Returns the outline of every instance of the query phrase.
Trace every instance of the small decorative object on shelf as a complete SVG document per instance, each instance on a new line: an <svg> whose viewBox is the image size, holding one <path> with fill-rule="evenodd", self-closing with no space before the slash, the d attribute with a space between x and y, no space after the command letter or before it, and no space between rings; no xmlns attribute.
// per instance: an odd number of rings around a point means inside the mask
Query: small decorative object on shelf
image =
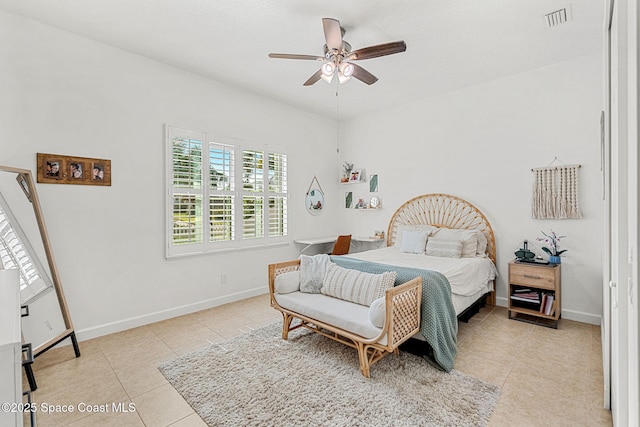
<svg viewBox="0 0 640 427"><path fill-rule="evenodd" d="M366 177L364 169L353 169L351 172L349 182L353 183L357 183L366 181Z"/></svg>
<svg viewBox="0 0 640 427"><path fill-rule="evenodd" d="M560 251L560 240L567 236L558 236L558 234L552 230L551 230L549 234L542 232L544 237L538 237L537 240L545 243L547 247L543 247L542 250L546 252L549 256L549 263L554 264L560 264L561 260L560 255L567 251L566 249Z"/></svg>
<svg viewBox="0 0 640 427"><path fill-rule="evenodd" d="M343 166L343 174L341 178L341 182L346 183L350 181L351 173L353 169L353 163L351 163L345 162Z"/></svg>

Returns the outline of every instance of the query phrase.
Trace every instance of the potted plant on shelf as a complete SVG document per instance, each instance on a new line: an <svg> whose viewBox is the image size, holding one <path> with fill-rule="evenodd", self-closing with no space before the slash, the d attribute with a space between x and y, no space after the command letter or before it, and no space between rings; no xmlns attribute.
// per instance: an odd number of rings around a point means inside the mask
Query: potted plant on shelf
<svg viewBox="0 0 640 427"><path fill-rule="evenodd" d="M343 174L341 178L341 183L345 183L349 182L351 174L351 172L353 169L353 163L351 163L345 162L343 166Z"/></svg>
<svg viewBox="0 0 640 427"><path fill-rule="evenodd" d="M560 248L560 240L567 236L559 236L552 229L549 234L542 232L544 237L538 237L537 240L545 243L547 245L541 249L546 252L549 256L549 264L560 264L561 260L560 255L567 251L566 249L562 250Z"/></svg>

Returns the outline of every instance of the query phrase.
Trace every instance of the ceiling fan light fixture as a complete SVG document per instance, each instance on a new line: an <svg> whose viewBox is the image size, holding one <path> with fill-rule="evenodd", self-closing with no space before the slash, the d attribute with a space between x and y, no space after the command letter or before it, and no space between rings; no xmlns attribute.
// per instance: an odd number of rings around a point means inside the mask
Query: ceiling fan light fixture
<svg viewBox="0 0 640 427"><path fill-rule="evenodd" d="M335 65L331 62L326 62L321 66L323 76L330 77L332 77L335 71Z"/></svg>
<svg viewBox="0 0 640 427"><path fill-rule="evenodd" d="M353 74L355 70L355 68L353 64L346 62L345 62L340 65L339 70L341 75L345 77L350 78Z"/></svg>
<svg viewBox="0 0 640 427"><path fill-rule="evenodd" d="M339 83L342 84L343 84L351 80L351 77L349 75L348 77L343 75L344 74L340 73L338 75Z"/></svg>
<svg viewBox="0 0 640 427"><path fill-rule="evenodd" d="M334 75L326 76L325 74L321 73L320 75L321 79L327 83L331 83L333 79Z"/></svg>

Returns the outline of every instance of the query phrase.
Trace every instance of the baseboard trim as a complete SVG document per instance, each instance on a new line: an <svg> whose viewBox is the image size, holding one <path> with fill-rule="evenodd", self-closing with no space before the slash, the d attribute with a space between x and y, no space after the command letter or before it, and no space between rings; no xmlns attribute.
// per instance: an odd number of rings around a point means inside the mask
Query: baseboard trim
<svg viewBox="0 0 640 427"><path fill-rule="evenodd" d="M591 324L596 325L601 325L602 321L602 316L590 313L587 313L569 309L563 308L562 311L562 318L569 320L576 321L583 323ZM503 297L496 297L496 305L503 307L508 307L508 299Z"/></svg>
<svg viewBox="0 0 640 427"><path fill-rule="evenodd" d="M260 295L266 294L268 291L266 287L260 287L198 302L168 309L144 315L126 319L76 331L76 336L79 341L84 341L95 338L129 329L195 312L225 304Z"/></svg>

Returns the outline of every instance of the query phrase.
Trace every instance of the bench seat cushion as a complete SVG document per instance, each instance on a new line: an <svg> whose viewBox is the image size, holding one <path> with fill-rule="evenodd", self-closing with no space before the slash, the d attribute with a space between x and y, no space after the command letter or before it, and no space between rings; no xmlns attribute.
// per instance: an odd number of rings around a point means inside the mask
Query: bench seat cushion
<svg viewBox="0 0 640 427"><path fill-rule="evenodd" d="M286 294L274 294L274 298L281 307L308 317L336 327L368 339L374 338L379 335L382 329L375 326L369 321L369 307L321 294L316 294L304 293L299 291ZM386 334L379 342L386 346Z"/></svg>

